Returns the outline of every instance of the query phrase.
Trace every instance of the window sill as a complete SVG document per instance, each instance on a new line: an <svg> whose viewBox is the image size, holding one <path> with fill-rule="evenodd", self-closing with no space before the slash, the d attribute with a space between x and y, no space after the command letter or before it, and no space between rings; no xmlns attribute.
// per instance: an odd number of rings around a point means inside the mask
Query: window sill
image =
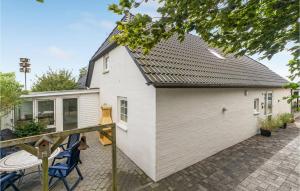
<svg viewBox="0 0 300 191"><path fill-rule="evenodd" d="M261 113L256 111L252 114L256 116L260 114Z"/></svg>
<svg viewBox="0 0 300 191"><path fill-rule="evenodd" d="M101 73L105 74L109 72L108 68L107 70L105 70Z"/></svg>
<svg viewBox="0 0 300 191"><path fill-rule="evenodd" d="M121 123L117 123L117 127L124 131L125 132L129 131L128 130L128 128L126 124Z"/></svg>

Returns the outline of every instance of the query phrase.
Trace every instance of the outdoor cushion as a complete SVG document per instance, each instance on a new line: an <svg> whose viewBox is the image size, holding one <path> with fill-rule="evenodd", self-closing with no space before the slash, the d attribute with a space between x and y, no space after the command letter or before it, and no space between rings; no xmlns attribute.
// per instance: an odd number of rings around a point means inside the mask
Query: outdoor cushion
<svg viewBox="0 0 300 191"><path fill-rule="evenodd" d="M68 165L63 163L58 163L53 166L49 167L49 172L48 172L50 176L59 177L66 177L68 174Z"/></svg>

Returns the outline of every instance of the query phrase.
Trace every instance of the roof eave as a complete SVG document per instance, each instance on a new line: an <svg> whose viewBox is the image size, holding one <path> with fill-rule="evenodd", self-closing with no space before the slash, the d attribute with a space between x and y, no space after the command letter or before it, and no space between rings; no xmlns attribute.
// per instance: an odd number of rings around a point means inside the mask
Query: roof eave
<svg viewBox="0 0 300 191"><path fill-rule="evenodd" d="M284 88L283 85L252 85L234 84L230 85L224 84L195 84L177 83L155 83L151 82L147 84L151 84L156 88Z"/></svg>

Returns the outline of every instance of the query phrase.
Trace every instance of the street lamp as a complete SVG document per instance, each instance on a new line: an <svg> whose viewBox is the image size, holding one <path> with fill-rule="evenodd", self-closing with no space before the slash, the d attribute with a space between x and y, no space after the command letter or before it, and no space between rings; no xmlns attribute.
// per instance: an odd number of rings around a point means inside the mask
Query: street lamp
<svg viewBox="0 0 300 191"><path fill-rule="evenodd" d="M30 62L30 59L26 58L20 58L20 64L19 62L20 68L20 72L24 72L25 76L25 90L27 90L27 82L26 75L28 72L29 74L31 70L30 65L32 65L28 62Z"/></svg>

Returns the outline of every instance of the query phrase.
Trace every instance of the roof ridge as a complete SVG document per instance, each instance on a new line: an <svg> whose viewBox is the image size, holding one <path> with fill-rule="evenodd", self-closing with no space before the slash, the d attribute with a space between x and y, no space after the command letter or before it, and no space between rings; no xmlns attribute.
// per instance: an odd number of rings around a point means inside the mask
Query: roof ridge
<svg viewBox="0 0 300 191"><path fill-rule="evenodd" d="M186 33L185 39L183 42L179 42L176 34L169 38L158 43L150 52L150 54L144 55L143 52L131 50L126 46L124 46L131 57L146 80L146 84L151 84L157 87L174 87L178 85L181 87L190 87L190 83L194 87L277 87L281 87L288 81L281 76L274 72L265 65L246 55L238 57L232 56L235 54L229 54L225 61L221 60L208 51L205 51L209 48L212 48L219 52L224 54L222 50L218 48L212 47L199 36L191 33ZM90 60L87 82L87 86L90 85L94 67L96 60L119 45L115 42L108 42L108 40L111 36L120 32L116 26ZM198 68L197 70L193 70L191 63L197 64ZM180 66L181 69L172 67L172 65ZM201 73L208 72L205 76ZM181 74L179 75L172 75L174 74ZM122 19L126 17L124 15Z"/></svg>

